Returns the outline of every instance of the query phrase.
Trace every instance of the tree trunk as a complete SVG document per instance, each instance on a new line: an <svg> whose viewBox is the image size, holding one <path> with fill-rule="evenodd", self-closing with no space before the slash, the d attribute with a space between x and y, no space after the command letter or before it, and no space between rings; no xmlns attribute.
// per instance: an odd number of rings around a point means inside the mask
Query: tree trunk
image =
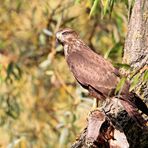
<svg viewBox="0 0 148 148"><path fill-rule="evenodd" d="M78 140L72 145L72 148L85 148L89 147L108 148L110 147L115 148L144 148L148 146L148 128L146 127L142 128L137 125L128 115L119 102L117 98L112 99L118 103L109 102L106 106L99 110L97 110L91 113L88 118L87 126L80 136ZM136 0L133 8L128 27L128 31L125 43L123 62L129 64L131 67L131 72L134 73L132 77L131 81L134 81L135 75L139 74L139 80L137 84L136 82L136 87L134 87L134 91L146 102L148 97L148 81L144 81L143 77L148 69L148 25L148 0Z"/></svg>
<svg viewBox="0 0 148 148"><path fill-rule="evenodd" d="M131 17L128 28L128 32L125 44L124 52L124 56L123 61L131 66L134 73L141 73L141 76L146 70L147 69L148 71L148 1L146 0L136 0L135 4L133 8ZM135 91L143 98L145 99L145 102L148 98L148 81L144 82L143 82L141 78L139 82Z"/></svg>

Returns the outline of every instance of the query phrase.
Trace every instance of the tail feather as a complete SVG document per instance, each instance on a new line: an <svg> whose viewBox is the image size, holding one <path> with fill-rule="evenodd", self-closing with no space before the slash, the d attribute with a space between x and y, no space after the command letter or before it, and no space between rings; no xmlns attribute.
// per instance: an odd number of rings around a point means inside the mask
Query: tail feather
<svg viewBox="0 0 148 148"><path fill-rule="evenodd" d="M134 104L132 106L132 103L130 103L124 100L121 100L121 104L122 104L129 115L129 116L141 126L142 126L146 125L146 121L142 116L137 110Z"/></svg>
<svg viewBox="0 0 148 148"><path fill-rule="evenodd" d="M140 110L145 114L148 116L148 109L147 105L143 102L143 100L138 97L135 93L130 93L130 97L132 102L136 105L136 107Z"/></svg>

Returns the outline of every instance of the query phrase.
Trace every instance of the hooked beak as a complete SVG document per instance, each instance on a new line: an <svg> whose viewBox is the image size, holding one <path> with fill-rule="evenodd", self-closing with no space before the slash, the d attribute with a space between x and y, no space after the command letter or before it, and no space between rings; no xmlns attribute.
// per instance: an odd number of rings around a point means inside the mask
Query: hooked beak
<svg viewBox="0 0 148 148"><path fill-rule="evenodd" d="M56 38L59 40L62 40L62 36L61 32L57 32L56 34Z"/></svg>
<svg viewBox="0 0 148 148"><path fill-rule="evenodd" d="M55 46L57 48L59 46L60 42L56 37L56 41Z"/></svg>
<svg viewBox="0 0 148 148"><path fill-rule="evenodd" d="M56 47L60 44L64 45L63 44L62 41L61 43L62 37L62 36L61 32L57 32L56 35Z"/></svg>

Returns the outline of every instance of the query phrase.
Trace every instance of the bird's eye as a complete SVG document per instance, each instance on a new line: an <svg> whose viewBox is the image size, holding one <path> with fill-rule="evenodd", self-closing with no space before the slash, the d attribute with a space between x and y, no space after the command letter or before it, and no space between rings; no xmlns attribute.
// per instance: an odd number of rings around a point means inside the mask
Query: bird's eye
<svg viewBox="0 0 148 148"><path fill-rule="evenodd" d="M63 32L62 35L68 35L70 33L68 32Z"/></svg>
<svg viewBox="0 0 148 148"><path fill-rule="evenodd" d="M63 35L67 35L73 33L75 31L66 31L61 34Z"/></svg>

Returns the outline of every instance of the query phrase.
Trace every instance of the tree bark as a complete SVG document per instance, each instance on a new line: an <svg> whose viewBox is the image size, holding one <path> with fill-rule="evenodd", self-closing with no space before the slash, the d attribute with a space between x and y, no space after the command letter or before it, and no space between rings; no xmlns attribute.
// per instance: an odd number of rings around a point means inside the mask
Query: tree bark
<svg viewBox="0 0 148 148"><path fill-rule="evenodd" d="M123 62L129 64L131 67L133 72L136 73L141 73L141 76L147 69L148 71L148 1L146 0L136 0L134 5L129 23L128 27L128 31L125 43L124 54ZM135 90L139 95L147 101L148 99L148 81L144 82L142 81L144 80L140 79L138 84Z"/></svg>

